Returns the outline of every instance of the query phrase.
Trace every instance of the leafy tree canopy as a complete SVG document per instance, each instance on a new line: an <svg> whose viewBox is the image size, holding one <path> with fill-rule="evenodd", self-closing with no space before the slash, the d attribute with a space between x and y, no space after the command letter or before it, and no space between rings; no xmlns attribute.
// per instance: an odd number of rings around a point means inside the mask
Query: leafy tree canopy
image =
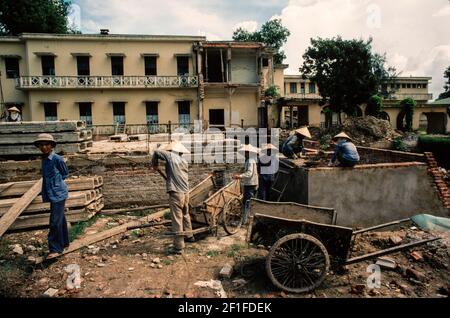
<svg viewBox="0 0 450 318"><path fill-rule="evenodd" d="M69 28L67 17L69 13L71 2L66 0L0 0L0 34L7 35L16 35L27 32L40 33L69 33L80 32Z"/></svg>
<svg viewBox="0 0 450 318"><path fill-rule="evenodd" d="M444 86L444 92L440 94L438 99L442 99L450 97L450 66L445 70L444 74L444 78L446 78L447 79Z"/></svg>
<svg viewBox="0 0 450 318"><path fill-rule="evenodd" d="M290 32L287 28L282 25L281 19L275 19L266 22L262 25L260 31L250 32L242 28L236 29L233 33L233 40L238 41L261 42L271 48L278 50L274 57L274 64L281 64L286 57L285 53L280 49L286 42L290 34Z"/></svg>
<svg viewBox="0 0 450 318"><path fill-rule="evenodd" d="M396 72L394 68L385 68L386 59L385 55L373 53L371 45L372 39L365 41L361 39L344 40L339 36L335 38L327 39L318 38L316 39L311 39L311 44L307 49L303 56L304 63L300 68L300 72L306 77L317 83L324 101L328 100L332 111L337 113L344 112L350 116L356 116L357 106L367 102L372 95L381 94L381 83L390 79L390 73Z"/></svg>

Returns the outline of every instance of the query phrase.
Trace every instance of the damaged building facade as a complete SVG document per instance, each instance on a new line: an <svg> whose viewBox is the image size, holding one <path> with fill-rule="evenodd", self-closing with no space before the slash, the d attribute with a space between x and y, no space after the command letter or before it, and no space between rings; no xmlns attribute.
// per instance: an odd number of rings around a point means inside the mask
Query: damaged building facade
<svg viewBox="0 0 450 318"><path fill-rule="evenodd" d="M261 126L265 117L260 108L262 95L266 87L274 80L272 54L262 43L230 42L208 42L205 37L195 36L111 35L106 32L102 34L61 35L57 34L22 34L16 37L0 37L1 73L5 106L14 105L21 108L25 121L83 120L100 130L107 130L116 125L141 126L144 130L149 126L151 133L166 129L169 122L176 127L192 128L195 120L203 120L206 125L221 128L235 126Z"/></svg>

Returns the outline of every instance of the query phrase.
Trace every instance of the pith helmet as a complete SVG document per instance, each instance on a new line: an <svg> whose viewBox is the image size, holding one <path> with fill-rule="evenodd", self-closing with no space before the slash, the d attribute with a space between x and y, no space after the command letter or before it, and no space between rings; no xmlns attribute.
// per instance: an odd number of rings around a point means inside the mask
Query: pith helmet
<svg viewBox="0 0 450 318"><path fill-rule="evenodd" d="M342 132L340 133L332 138L334 139L332 140L335 140L339 138L345 138L350 141L352 141L351 137L350 137L344 132Z"/></svg>
<svg viewBox="0 0 450 318"><path fill-rule="evenodd" d="M37 148L38 147L40 142L50 142L53 146L54 148L56 145L56 143L52 135L51 134L43 133L41 134L39 134L37 138L34 142L34 144Z"/></svg>
<svg viewBox="0 0 450 318"><path fill-rule="evenodd" d="M306 127L302 127L296 130L295 129L295 133L297 133L307 138L311 138L312 137L309 131L308 127L304 126Z"/></svg>
<svg viewBox="0 0 450 318"><path fill-rule="evenodd" d="M11 112L16 112L20 113L20 110L16 107L15 106L8 108L8 111Z"/></svg>

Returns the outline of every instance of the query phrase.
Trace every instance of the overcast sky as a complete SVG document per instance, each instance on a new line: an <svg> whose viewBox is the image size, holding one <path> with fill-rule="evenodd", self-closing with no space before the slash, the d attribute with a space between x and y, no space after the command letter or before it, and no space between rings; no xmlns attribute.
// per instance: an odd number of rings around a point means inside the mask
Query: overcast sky
<svg viewBox="0 0 450 318"><path fill-rule="evenodd" d="M100 28L109 28L111 33L195 35L205 35L210 40L229 40L235 27L242 26L252 31L260 27L264 22L272 18L281 18L284 25L292 32L284 49L287 56L285 63L290 64L286 74L296 74L302 61L302 55L310 43L310 37L333 37L339 35L346 39L373 37L373 49L380 54L386 52L389 65L395 66L402 76L433 76L430 89L435 99L443 89L444 82L443 73L446 67L450 66L450 0L444 0L164 0L73 0L75 21L79 24L83 33L98 33Z"/></svg>

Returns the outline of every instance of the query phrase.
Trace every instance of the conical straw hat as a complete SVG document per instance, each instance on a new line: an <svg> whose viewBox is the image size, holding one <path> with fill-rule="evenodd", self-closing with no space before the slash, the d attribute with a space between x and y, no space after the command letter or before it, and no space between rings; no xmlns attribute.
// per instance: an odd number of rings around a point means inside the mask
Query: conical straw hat
<svg viewBox="0 0 450 318"><path fill-rule="evenodd" d="M278 148L277 148L272 144L268 143L270 144L264 144L262 148L261 147L261 151L268 150L278 150Z"/></svg>
<svg viewBox="0 0 450 318"><path fill-rule="evenodd" d="M305 126L305 127L300 128L294 131L297 133L301 135L302 135L307 138L311 138L312 137L309 131L308 127Z"/></svg>
<svg viewBox="0 0 450 318"><path fill-rule="evenodd" d="M173 141L168 144L163 146L164 148L163 150L176 152L181 153L185 153L187 154L191 152L184 146L184 145L177 141Z"/></svg>
<svg viewBox="0 0 450 318"><path fill-rule="evenodd" d="M342 132L340 133L332 138L334 139L332 140L335 140L339 138L345 138L349 140L350 141L352 141L351 137L350 137L344 132Z"/></svg>
<svg viewBox="0 0 450 318"><path fill-rule="evenodd" d="M237 151L242 152L247 152L258 153L259 151L259 149L255 147L250 144L245 144L247 145L244 145Z"/></svg>

